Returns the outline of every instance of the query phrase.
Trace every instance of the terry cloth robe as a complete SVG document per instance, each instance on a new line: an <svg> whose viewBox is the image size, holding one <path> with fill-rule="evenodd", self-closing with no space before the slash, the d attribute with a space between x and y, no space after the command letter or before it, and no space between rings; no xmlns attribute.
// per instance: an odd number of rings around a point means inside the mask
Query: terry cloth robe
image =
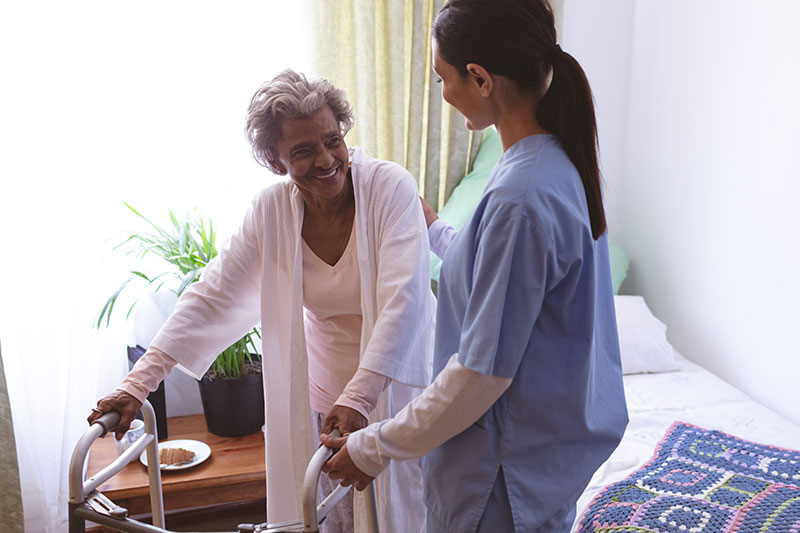
<svg viewBox="0 0 800 533"><path fill-rule="evenodd" d="M301 490L305 469L315 449L311 428L308 383L308 364L304 332L301 231L305 204L296 186L289 179L264 190L255 198L243 224L204 271L202 278L188 289L151 345L168 354L199 380L218 354L261 321L266 415L267 515L269 523L302 518ZM435 302L429 283L429 240L415 182L406 170L394 163L369 158L357 147L350 151L355 201L356 249L361 278L362 325L359 366L392 378L371 416L372 422L393 416L430 382ZM381 531L403 533L421 530L425 514L422 498L422 480L418 461L394 463L376 480ZM364 531L364 496L358 492L355 503L356 531Z"/></svg>

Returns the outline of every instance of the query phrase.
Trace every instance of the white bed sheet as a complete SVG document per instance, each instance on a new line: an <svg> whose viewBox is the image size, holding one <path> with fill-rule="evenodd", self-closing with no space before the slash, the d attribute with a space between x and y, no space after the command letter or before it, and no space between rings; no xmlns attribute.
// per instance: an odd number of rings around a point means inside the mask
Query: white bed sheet
<svg viewBox="0 0 800 533"><path fill-rule="evenodd" d="M598 469L577 504L576 521L572 529L574 533L584 511L598 492L607 485L623 479L647 462L655 454L655 447L675 421L691 423L704 428L722 431L748 440L800 451L800 427L755 401L711 372L692 362L676 352L676 357L679 367L677 371L654 374L624 375L624 384L630 422L619 446L607 461Z"/></svg>

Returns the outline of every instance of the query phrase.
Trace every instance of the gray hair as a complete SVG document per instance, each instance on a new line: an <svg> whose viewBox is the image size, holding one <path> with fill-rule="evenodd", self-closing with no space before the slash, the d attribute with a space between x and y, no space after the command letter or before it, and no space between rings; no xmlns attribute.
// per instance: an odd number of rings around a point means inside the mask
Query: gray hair
<svg viewBox="0 0 800 533"><path fill-rule="evenodd" d="M355 122L355 118L352 107L347 100L344 91L333 86L328 80L320 78L309 81L303 74L288 69L279 73L271 80L262 85L254 95L248 109L245 133L252 147L253 156L257 162L277 174L285 174L273 164L278 158L278 144L281 138L283 122L288 119L305 118L312 115L325 105L330 106L343 136L351 129Z"/></svg>

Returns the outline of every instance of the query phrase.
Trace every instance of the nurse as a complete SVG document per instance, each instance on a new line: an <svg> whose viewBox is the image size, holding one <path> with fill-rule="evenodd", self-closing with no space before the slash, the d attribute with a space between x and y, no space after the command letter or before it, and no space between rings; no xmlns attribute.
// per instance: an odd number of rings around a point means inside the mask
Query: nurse
<svg viewBox="0 0 800 533"><path fill-rule="evenodd" d="M553 14L545 0L450 0L435 17L432 33L433 67L441 82L443 98L465 116L467 127L478 131L494 124L500 135L504 151L491 176L474 215L459 233L438 219L429 206L425 206L432 248L442 259L436 329L434 383L395 416L339 439L322 435L322 442L341 449L325 466L331 477L361 489L393 460L423 459L428 532L568 532L575 517L575 503L593 474L617 446L627 424L597 152L596 125L590 88L580 64L557 45Z"/></svg>

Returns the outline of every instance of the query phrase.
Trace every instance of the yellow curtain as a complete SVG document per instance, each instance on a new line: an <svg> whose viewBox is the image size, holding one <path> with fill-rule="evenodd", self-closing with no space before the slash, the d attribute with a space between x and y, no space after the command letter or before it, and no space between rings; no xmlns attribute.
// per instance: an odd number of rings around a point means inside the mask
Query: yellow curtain
<svg viewBox="0 0 800 533"><path fill-rule="evenodd" d="M314 72L345 90L357 116L356 126L348 135L348 145L358 145L371 156L397 162L409 170L419 183L420 194L437 210L442 206L452 190L468 171L481 137L465 128L463 117L443 101L431 67L430 29L434 15L446 0L311 0Z"/></svg>

